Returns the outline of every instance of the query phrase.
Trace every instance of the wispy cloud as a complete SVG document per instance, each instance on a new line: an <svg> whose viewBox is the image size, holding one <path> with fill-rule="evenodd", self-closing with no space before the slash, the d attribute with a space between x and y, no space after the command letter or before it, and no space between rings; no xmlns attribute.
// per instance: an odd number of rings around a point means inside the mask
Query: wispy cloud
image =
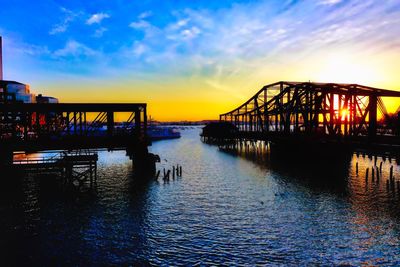
<svg viewBox="0 0 400 267"><path fill-rule="evenodd" d="M194 38L198 36L201 32L201 30L195 26L193 26L193 27L182 30L180 33L183 38L184 39L189 40Z"/></svg>
<svg viewBox="0 0 400 267"><path fill-rule="evenodd" d="M51 29L50 34L62 33L68 30L70 41L66 43L51 44L50 50L52 55L67 62L69 58L95 57L105 51L111 63L110 68L131 70L133 67L139 73L166 73L171 76L176 75L190 75L207 76L210 85L223 85L224 78L265 71L268 67L272 69L277 65L289 66L305 61L318 54L327 54L331 51L345 50L365 56L389 50L397 51L400 43L400 6L397 0L387 0L384 5L374 0L304 0L300 1L258 0L216 7L189 5L159 10L146 5L144 12L129 17L120 15L117 10L109 9L105 12L92 13L74 12L63 8L60 22ZM90 37L101 37L106 34L115 37L102 43ZM110 17L111 13L114 19L105 25L104 20ZM81 23L71 25L73 21L79 19Z"/></svg>
<svg viewBox="0 0 400 267"><path fill-rule="evenodd" d="M106 13L98 13L91 15L89 19L87 19L86 24L90 25L95 24L100 24L102 20L107 19L105 18L110 18L110 15Z"/></svg>
<svg viewBox="0 0 400 267"><path fill-rule="evenodd" d="M361 54L374 49L393 48L400 40L400 13L395 0L391 0L385 5L381 5L372 0L354 0L350 1L332 0L317 0L291 1L290 4L284 5L278 1L261 0L245 4L235 4L230 7L216 10L188 8L171 10L168 19L160 21L154 11L141 12L128 26L134 31L127 31L131 36L120 36L131 42L116 49L112 55L125 65L130 64L139 71L172 72L178 75L190 72L194 75L207 75L209 84L223 84L223 77L230 77L259 72L276 63L295 64L319 53L326 53L331 50L351 49ZM88 44L71 42L54 53L59 56L74 55L79 57L96 53ZM87 24L98 24L110 15L104 13L93 14L87 21ZM112 28L99 27L92 37L101 37L108 29L111 34Z"/></svg>
<svg viewBox="0 0 400 267"><path fill-rule="evenodd" d="M144 20L138 20L140 21L131 22L129 25L129 27L136 29L144 30L152 27L152 25L148 22Z"/></svg>
<svg viewBox="0 0 400 267"><path fill-rule="evenodd" d="M138 20L130 26L138 30L148 31L151 29L152 34L145 34L141 40L136 38L131 62L145 71L150 67L152 71L181 76L185 75L205 77L208 85L220 90L237 77L247 77L248 82L243 82L243 88L257 86L257 81L267 79L269 73L276 78L278 68L283 78L291 78L287 74L291 68L296 68L296 72L307 73L304 79L313 78L313 64L331 60L330 54L334 51L353 54L354 58L374 58L377 53L395 53L400 43L400 7L396 1L389 1L385 6L371 0L333 1L323 4L317 1L306 0L295 2L280 12L276 12L277 7L270 1L262 1L244 5L238 4L230 8L213 11L205 9L195 9L173 10L174 19L163 25L149 23L153 20Z"/></svg>
<svg viewBox="0 0 400 267"><path fill-rule="evenodd" d="M325 5L334 5L339 3L343 1L341 0L323 0L319 2L320 4Z"/></svg>
<svg viewBox="0 0 400 267"><path fill-rule="evenodd" d="M65 32L68 28L71 22L75 20L75 19L80 13L81 12L74 13L74 12L63 7L61 7L61 10L64 15L64 16L63 20L59 23L53 26L51 30L49 32L50 35L52 35Z"/></svg>
<svg viewBox="0 0 400 267"><path fill-rule="evenodd" d="M47 46L43 46L35 45L23 42L24 41L14 39L14 38L9 37L4 41L4 45L6 46L4 50L9 52L8 53L8 54L15 55L20 55L38 57L49 55L51 54L51 52L48 48Z"/></svg>
<svg viewBox="0 0 400 267"><path fill-rule="evenodd" d="M138 19L145 19L153 15L153 12L151 11L144 11L146 12L141 12L143 13L139 14Z"/></svg>
<svg viewBox="0 0 400 267"><path fill-rule="evenodd" d="M56 57L85 57L94 56L98 54L96 51L81 43L74 40L69 40L66 44L64 48L55 51L53 54Z"/></svg>
<svg viewBox="0 0 400 267"><path fill-rule="evenodd" d="M172 23L168 26L169 30L173 31L176 30L180 29L185 26L187 25L190 20L189 18L183 18L185 19L180 19L173 23Z"/></svg>
<svg viewBox="0 0 400 267"><path fill-rule="evenodd" d="M93 33L93 37L99 38L102 37L105 32L109 30L108 29L104 27L102 27L98 29L97 28L94 34Z"/></svg>
<svg viewBox="0 0 400 267"><path fill-rule="evenodd" d="M160 31L160 29L152 24L144 18L147 18L149 15L147 13L143 13L138 16L138 20L134 21L129 24L129 27L136 30L143 31L145 34L146 39L152 38L153 37L157 35Z"/></svg>
<svg viewBox="0 0 400 267"><path fill-rule="evenodd" d="M144 54L144 53L148 51L148 47L143 44L143 43L136 41L134 44L133 50L133 54L138 57L139 57Z"/></svg>

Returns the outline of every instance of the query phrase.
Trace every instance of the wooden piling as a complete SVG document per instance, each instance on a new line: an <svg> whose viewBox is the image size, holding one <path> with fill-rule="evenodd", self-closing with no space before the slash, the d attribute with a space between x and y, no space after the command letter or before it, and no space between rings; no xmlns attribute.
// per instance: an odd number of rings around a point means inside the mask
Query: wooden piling
<svg viewBox="0 0 400 267"><path fill-rule="evenodd" d="M390 168L390 176L389 174L390 179L393 179L393 164Z"/></svg>
<svg viewBox="0 0 400 267"><path fill-rule="evenodd" d="M373 182L374 180L374 167L372 167L371 170L371 178Z"/></svg>
<svg viewBox="0 0 400 267"><path fill-rule="evenodd" d="M379 181L379 169L377 165L376 167L376 173L377 181Z"/></svg>
<svg viewBox="0 0 400 267"><path fill-rule="evenodd" d="M379 169L382 174L382 167L383 161L381 161L380 164Z"/></svg>

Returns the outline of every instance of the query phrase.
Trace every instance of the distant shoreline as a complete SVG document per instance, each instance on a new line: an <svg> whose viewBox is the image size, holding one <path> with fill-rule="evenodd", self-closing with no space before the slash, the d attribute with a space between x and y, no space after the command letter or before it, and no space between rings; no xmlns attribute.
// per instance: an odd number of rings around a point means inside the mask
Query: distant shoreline
<svg viewBox="0 0 400 267"><path fill-rule="evenodd" d="M203 125L214 122L218 122L218 120L204 120L202 121L172 121L166 122L152 121L152 124L159 125L167 126L172 125L189 126Z"/></svg>

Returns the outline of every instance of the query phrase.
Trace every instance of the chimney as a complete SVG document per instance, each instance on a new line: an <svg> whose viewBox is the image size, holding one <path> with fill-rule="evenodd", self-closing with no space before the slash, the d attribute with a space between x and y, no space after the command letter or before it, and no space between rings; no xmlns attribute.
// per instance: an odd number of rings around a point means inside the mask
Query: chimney
<svg viewBox="0 0 400 267"><path fill-rule="evenodd" d="M3 69L2 54L2 38L0 35L0 80L3 80Z"/></svg>

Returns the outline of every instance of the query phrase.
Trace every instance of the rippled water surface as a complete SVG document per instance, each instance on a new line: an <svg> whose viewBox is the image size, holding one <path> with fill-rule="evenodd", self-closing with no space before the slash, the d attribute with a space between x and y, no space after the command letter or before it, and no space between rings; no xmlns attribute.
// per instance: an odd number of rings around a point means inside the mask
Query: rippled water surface
<svg viewBox="0 0 400 267"><path fill-rule="evenodd" d="M355 265L368 264L400 265L400 193L396 183L387 185L390 166L394 166L394 176L400 179L400 171L396 159L378 157L376 165L382 164L382 173L372 181L371 170L376 158L354 154L348 158L343 156L324 164L308 162L306 158L299 161L290 157L277 157L260 145L257 150L228 150L202 143L199 137L199 128L186 128L182 133L182 139L157 142L149 149L160 156L162 161L157 168L161 170L179 164L183 166L183 177L165 182L161 179L140 184L132 172L132 164L124 152L99 152L98 183L92 192L68 192L51 176L2 177L4 182L0 192L0 241L2 258L17 264L46 265L127 265L131 264L148 265L239 265L270 264L300 265L311 264L333 265L344 264ZM366 168L370 168L369 179L365 179Z"/></svg>

